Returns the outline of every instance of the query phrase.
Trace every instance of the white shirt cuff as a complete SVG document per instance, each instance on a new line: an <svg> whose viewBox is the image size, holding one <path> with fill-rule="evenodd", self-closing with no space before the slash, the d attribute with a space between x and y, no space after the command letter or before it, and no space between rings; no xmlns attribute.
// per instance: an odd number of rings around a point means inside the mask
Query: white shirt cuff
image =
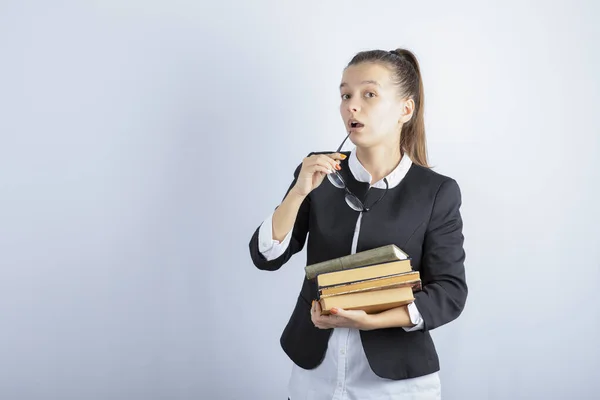
<svg viewBox="0 0 600 400"><path fill-rule="evenodd" d="M414 301L407 306L411 322L415 325L412 327L403 327L404 330L408 332L422 329L424 325L424 322L422 317L418 309L414 303Z"/></svg>
<svg viewBox="0 0 600 400"><path fill-rule="evenodd" d="M270 214L260 226L259 231L258 243L259 251L265 258L268 261L275 259L282 255L286 250L290 243L293 229L287 234L282 242L272 239L272 218L273 214Z"/></svg>

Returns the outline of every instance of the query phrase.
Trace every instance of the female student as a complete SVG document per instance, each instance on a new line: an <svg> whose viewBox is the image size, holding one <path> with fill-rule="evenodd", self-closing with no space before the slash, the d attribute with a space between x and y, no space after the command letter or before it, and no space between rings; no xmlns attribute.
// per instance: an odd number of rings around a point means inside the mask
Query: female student
<svg viewBox="0 0 600 400"><path fill-rule="evenodd" d="M330 315L321 315L315 280L304 279L293 312L279 340L282 348L294 363L288 388L290 400L373 399L441 399L438 356L429 331L456 319L464 308L468 291L465 277L460 188L455 180L431 170L427 163L424 123L424 92L419 65L413 53L404 48L392 51L372 50L357 53L344 69L340 89L340 113L354 148L351 152L338 152L317 152L309 154L295 170L293 180L282 202L255 231L249 243L251 258L258 269L275 271L307 245L307 265L394 243L410 255L413 269L420 272L423 286L411 304L375 314L368 314L363 311L334 309Z"/></svg>

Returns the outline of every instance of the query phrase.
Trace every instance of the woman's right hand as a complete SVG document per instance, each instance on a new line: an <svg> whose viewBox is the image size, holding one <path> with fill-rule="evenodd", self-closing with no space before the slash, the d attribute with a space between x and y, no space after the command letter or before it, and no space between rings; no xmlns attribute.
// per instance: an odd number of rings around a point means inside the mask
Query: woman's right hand
<svg viewBox="0 0 600 400"><path fill-rule="evenodd" d="M347 157L343 154L339 153L333 153L329 154L316 154L303 158L302 166L296 183L293 189L296 194L305 197L313 190L317 188L323 181L326 175L333 172L335 170L340 170L339 160L343 160Z"/></svg>

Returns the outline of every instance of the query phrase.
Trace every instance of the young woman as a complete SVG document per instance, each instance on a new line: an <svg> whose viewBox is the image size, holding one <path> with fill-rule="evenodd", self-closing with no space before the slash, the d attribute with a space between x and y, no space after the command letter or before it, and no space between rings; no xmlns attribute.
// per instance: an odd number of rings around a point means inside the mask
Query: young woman
<svg viewBox="0 0 600 400"><path fill-rule="evenodd" d="M294 363L289 388L289 399L349 399L440 399L439 361L430 331L457 318L464 308L468 291L465 277L460 188L455 180L431 170L427 163L424 123L424 92L419 65L415 56L407 49L398 49L393 51L374 50L357 53L344 70L340 88L341 101L340 112L354 149L349 152L336 152L317 152L309 154L295 170L294 178L282 202L255 231L249 243L251 258L258 269L275 271L281 267L307 244L307 265L394 243L411 256L412 269L420 271L423 288L416 293L414 303L376 314L367 314L363 311L334 309L330 315L322 315L318 304L315 280L304 280L294 309L280 339L282 348Z"/></svg>

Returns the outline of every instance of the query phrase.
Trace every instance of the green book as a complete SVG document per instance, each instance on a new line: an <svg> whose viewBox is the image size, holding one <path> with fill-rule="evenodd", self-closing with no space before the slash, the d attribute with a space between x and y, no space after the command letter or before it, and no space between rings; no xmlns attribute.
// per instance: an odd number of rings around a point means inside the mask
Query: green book
<svg viewBox="0 0 600 400"><path fill-rule="evenodd" d="M395 245L391 244L341 257L309 265L305 267L306 279L313 279L320 274L344 270L377 264L409 259L409 255Z"/></svg>

